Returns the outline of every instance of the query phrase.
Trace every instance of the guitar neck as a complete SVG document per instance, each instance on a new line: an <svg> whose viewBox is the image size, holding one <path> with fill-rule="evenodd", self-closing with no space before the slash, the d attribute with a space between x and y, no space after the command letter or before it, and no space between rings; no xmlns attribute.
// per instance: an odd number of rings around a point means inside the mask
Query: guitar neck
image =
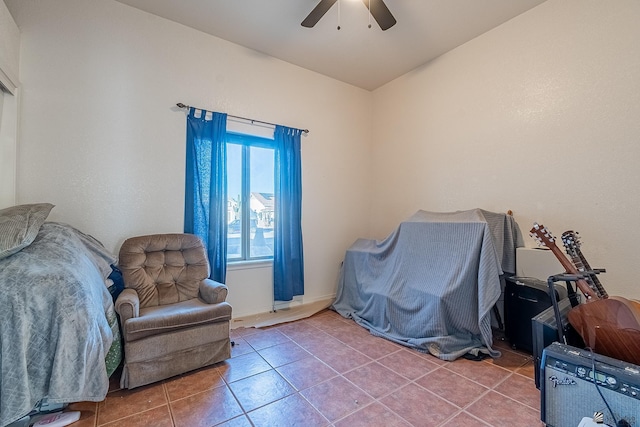
<svg viewBox="0 0 640 427"><path fill-rule="evenodd" d="M578 234L578 233L571 230L564 232L561 237L567 253L578 271L588 274L585 278L589 285L596 293L599 298L604 299L608 298L608 295L602 284L596 274L592 270L589 264L581 251Z"/></svg>
<svg viewBox="0 0 640 427"><path fill-rule="evenodd" d="M575 275L582 275L577 269L567 258L561 250L555 245L550 245L552 246L548 246L565 269L566 272ZM597 295L594 291L589 285L587 281L583 279L578 279L576 283L578 287L588 300L594 299L598 299Z"/></svg>
<svg viewBox="0 0 640 427"><path fill-rule="evenodd" d="M595 274L588 274L585 278L585 280L591 289L594 290L598 298L608 298L608 295L602 286ZM571 260L578 272L583 273L588 272L590 268L585 262L584 257L577 253L577 249L573 249L572 253L570 254Z"/></svg>
<svg viewBox="0 0 640 427"><path fill-rule="evenodd" d="M561 264L565 269L566 272L574 275L581 275L581 274L572 263L557 246L554 241L555 240L549 231L544 226L534 223L534 227L530 231L531 235L537 239L542 244L551 250ZM597 300L598 296L584 279L581 278L575 281L580 290L585 296L588 301Z"/></svg>
<svg viewBox="0 0 640 427"><path fill-rule="evenodd" d="M593 284L597 290L598 296L605 299L609 297L608 294L599 280L596 274L589 274L590 280ZM585 271L592 271L592 270L581 251L578 248L577 252L579 260Z"/></svg>

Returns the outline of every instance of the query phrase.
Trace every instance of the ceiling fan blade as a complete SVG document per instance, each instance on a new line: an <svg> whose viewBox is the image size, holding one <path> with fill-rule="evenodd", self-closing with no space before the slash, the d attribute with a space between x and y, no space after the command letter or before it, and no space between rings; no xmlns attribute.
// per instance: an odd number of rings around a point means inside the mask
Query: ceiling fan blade
<svg viewBox="0 0 640 427"><path fill-rule="evenodd" d="M388 29L395 25L397 21L387 7L383 0L363 0L363 2L370 10L371 15L372 15L383 31Z"/></svg>
<svg viewBox="0 0 640 427"><path fill-rule="evenodd" d="M310 28L316 25L317 23L336 2L338 0L321 0L317 5L306 18L302 21L301 25L305 27Z"/></svg>

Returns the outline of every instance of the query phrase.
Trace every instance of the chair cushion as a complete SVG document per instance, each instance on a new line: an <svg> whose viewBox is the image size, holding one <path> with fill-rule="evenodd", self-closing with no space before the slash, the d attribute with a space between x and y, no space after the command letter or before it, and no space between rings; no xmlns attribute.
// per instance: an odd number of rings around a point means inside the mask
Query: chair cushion
<svg viewBox="0 0 640 427"><path fill-rule="evenodd" d="M125 341L134 341L149 336L192 327L192 326L218 322L229 321L231 317L231 306L225 302L217 304L208 304L196 298L190 300L168 305L140 308L140 317L128 319L124 324L124 331Z"/></svg>
<svg viewBox="0 0 640 427"><path fill-rule="evenodd" d="M129 238L122 244L119 254L119 267L122 272L126 288L135 289L138 294L141 308L176 303L198 297L200 282L209 276L209 266L205 250L201 241L197 236L190 234L157 234Z"/></svg>

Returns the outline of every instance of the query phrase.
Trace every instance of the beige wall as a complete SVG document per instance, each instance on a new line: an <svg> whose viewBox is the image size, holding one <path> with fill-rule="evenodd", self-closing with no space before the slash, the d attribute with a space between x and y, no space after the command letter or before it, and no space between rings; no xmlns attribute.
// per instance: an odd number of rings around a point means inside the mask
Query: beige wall
<svg viewBox="0 0 640 427"><path fill-rule="evenodd" d="M19 89L15 89L15 96L0 90L0 209L14 205L16 201L16 159L17 143L18 121L18 105Z"/></svg>
<svg viewBox="0 0 640 427"><path fill-rule="evenodd" d="M18 88L20 36L18 27L4 2L0 1L0 209L10 206L15 204L16 162L16 152L18 121L17 109L19 92Z"/></svg>
<svg viewBox="0 0 640 427"><path fill-rule="evenodd" d="M417 210L450 211L479 207L500 212L512 209L531 247L536 243L526 235L535 220L542 223L558 236L570 228L582 233L584 253L592 267L608 268L601 281L611 293L640 299L640 287L635 272L639 257L637 249L640 232L636 225L640 210L640 34L640 2L633 0L550 0L377 90L374 94L373 131L373 187L377 190L373 203L373 235L384 238L399 222Z"/></svg>
<svg viewBox="0 0 640 427"><path fill-rule="evenodd" d="M19 85L19 60L20 38L19 29L4 2L0 2L0 85L4 87L8 92L13 94Z"/></svg>
<svg viewBox="0 0 640 427"><path fill-rule="evenodd" d="M370 128L369 117L371 93L241 47L113 1L57 0L7 1L22 32L21 63L22 98L17 187L17 202L50 202L56 205L49 218L71 224L101 240L108 249L116 251L125 238L139 234L183 231L185 113L173 108L176 102L311 130L302 143L304 196L303 207L306 285L304 303L332 296L335 292L336 279L345 249L359 236L368 233L367 220ZM231 270L228 275L229 299L234 308L234 317L271 310L271 268L245 270Z"/></svg>

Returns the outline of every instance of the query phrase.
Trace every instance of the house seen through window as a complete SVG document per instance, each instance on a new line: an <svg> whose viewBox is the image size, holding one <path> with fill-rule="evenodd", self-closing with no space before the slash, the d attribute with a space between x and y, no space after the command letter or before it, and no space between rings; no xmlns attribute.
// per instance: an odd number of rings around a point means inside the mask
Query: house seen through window
<svg viewBox="0 0 640 427"><path fill-rule="evenodd" d="M273 139L264 137L238 133L227 131L227 140L227 258L229 262L246 260L273 259L273 242L275 213L274 208L274 156Z"/></svg>

